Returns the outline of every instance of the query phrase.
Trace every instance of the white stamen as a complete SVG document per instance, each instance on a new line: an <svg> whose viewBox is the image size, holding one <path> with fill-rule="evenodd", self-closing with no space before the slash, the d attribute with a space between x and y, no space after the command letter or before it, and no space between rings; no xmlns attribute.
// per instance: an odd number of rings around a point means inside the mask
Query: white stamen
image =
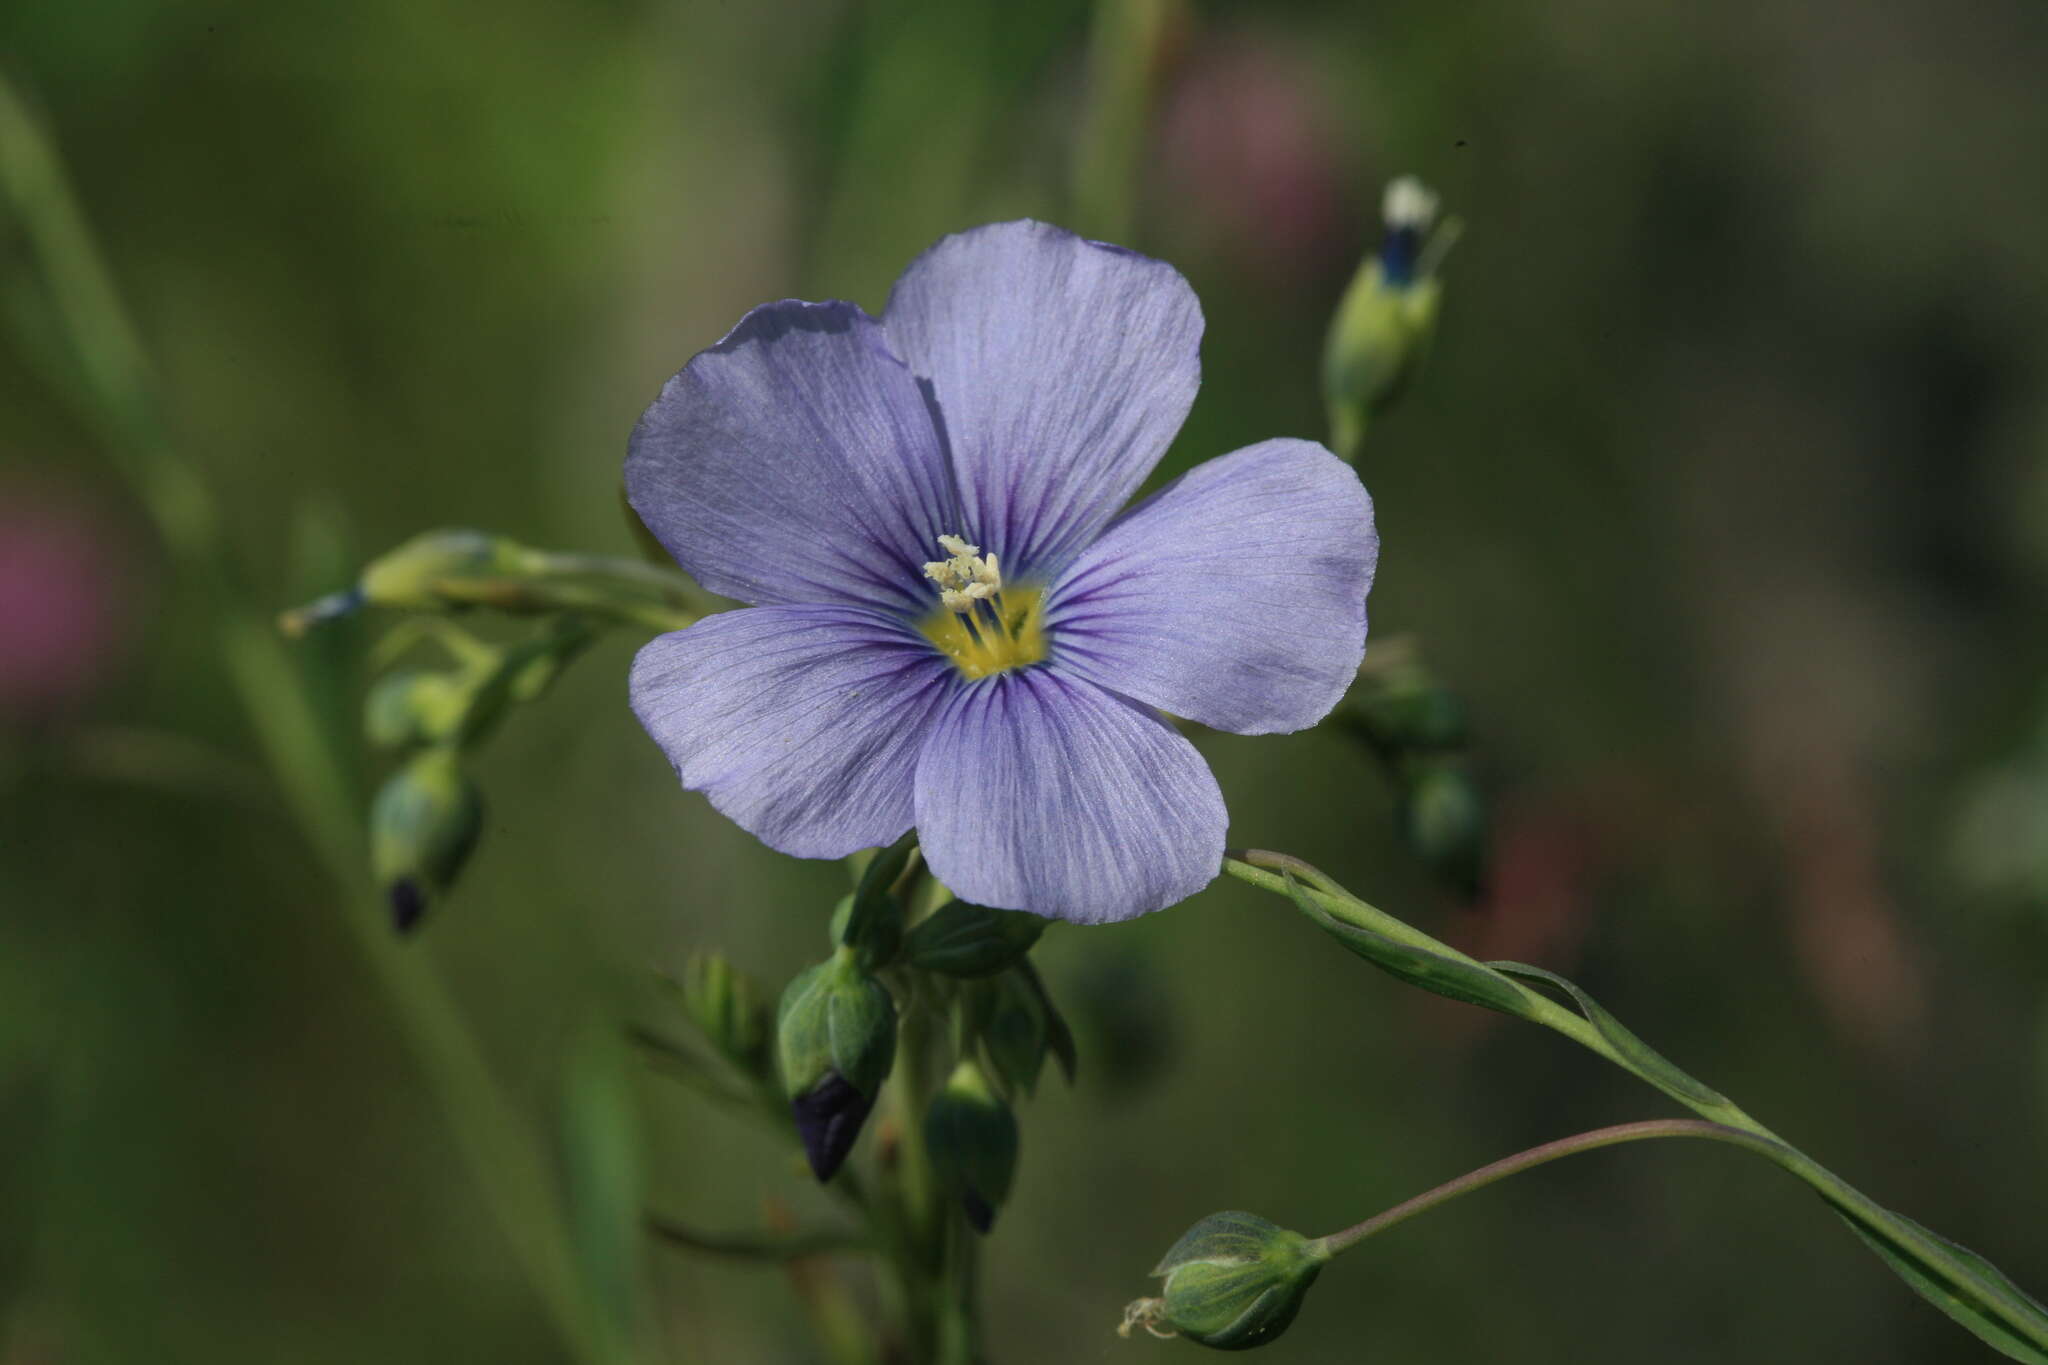
<svg viewBox="0 0 2048 1365"><path fill-rule="evenodd" d="M1388 184L1384 192L1382 208L1384 224L1390 228L1411 228L1426 232L1434 221L1439 207L1439 197L1415 177L1410 175L1397 178Z"/></svg>
<svg viewBox="0 0 2048 1365"><path fill-rule="evenodd" d="M938 545L952 556L949 560L928 562L923 565L923 572L940 590L941 601L947 609L958 612L971 611L976 603L995 597L1000 593L1002 583L996 554L981 556L979 548L954 535L937 536Z"/></svg>

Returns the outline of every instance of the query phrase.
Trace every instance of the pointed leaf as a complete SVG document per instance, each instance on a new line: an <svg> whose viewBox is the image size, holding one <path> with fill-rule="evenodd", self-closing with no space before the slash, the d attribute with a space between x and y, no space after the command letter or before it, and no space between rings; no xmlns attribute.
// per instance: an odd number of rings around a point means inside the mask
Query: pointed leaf
<svg viewBox="0 0 2048 1365"><path fill-rule="evenodd" d="M1283 872L1290 896L1301 910L1334 937L1375 966L1414 986L1452 999L1520 1017L1527 1017L1530 1004L1520 988L1489 968L1404 944L1366 928L1335 919L1288 874Z"/></svg>
<svg viewBox="0 0 2048 1365"><path fill-rule="evenodd" d="M1017 962L1017 967L1036 993L1045 1010L1047 1030L1047 1045L1059 1063L1069 1085L1076 1083L1078 1053L1071 1029L1051 997L1035 968L1027 957Z"/></svg>
<svg viewBox="0 0 2048 1365"><path fill-rule="evenodd" d="M1926 1260L1909 1242L1866 1214L1838 1201L1827 1199L1861 1239L1909 1286L1961 1325L2009 1357L2033 1365L2048 1365L2048 1352L2019 1335L2012 1326L1973 1297L1957 1293L1948 1276ZM1886 1210L1885 1215L1938 1243L1985 1283L1993 1294L2007 1297L2009 1309L2034 1319L2041 1335L2048 1339L2048 1310L2018 1287L1995 1266L1977 1254L1930 1231L1902 1215Z"/></svg>
<svg viewBox="0 0 2048 1365"><path fill-rule="evenodd" d="M1524 964L1503 961L1488 964L1497 971L1550 986L1564 993L1593 1027L1640 1077L1681 1101L1698 1106L1728 1108L1731 1101L1689 1075L1652 1048L1568 979L1546 970Z"/></svg>

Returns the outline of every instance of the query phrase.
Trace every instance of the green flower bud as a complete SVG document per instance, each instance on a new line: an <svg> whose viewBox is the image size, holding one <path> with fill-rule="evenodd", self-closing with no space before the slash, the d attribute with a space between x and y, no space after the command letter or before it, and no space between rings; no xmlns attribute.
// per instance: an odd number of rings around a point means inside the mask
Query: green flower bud
<svg viewBox="0 0 2048 1365"><path fill-rule="evenodd" d="M1193 1226L1169 1251L1152 1273L1165 1278L1162 1298L1140 1299L1127 1307L1120 1333L1127 1336L1134 1325L1160 1336L1180 1335L1205 1346L1227 1350L1251 1349L1277 1338L1291 1324L1307 1292L1330 1254L1306 1238L1250 1213L1231 1211L1210 1215Z"/></svg>
<svg viewBox="0 0 2048 1365"><path fill-rule="evenodd" d="M1448 229L1432 242L1437 197L1410 176L1389 184L1383 206L1386 231L1379 251L1360 266L1334 315L1324 350L1323 383L1336 453L1354 459L1368 422L1391 406L1413 376L1432 335L1440 303L1440 288L1433 274L1434 264L1455 234Z"/></svg>
<svg viewBox="0 0 2048 1365"><path fill-rule="evenodd" d="M769 1027L768 1011L757 981L736 969L720 953L702 952L693 955L686 968L681 987L684 1009L711 1044L733 1064L750 1074L765 1075L768 1057Z"/></svg>
<svg viewBox="0 0 2048 1365"><path fill-rule="evenodd" d="M1398 828L1405 843L1437 875L1468 900L1477 898L1483 885L1488 849L1488 820L1484 801L1466 764L1456 759L1432 759L1406 765L1397 811Z"/></svg>
<svg viewBox="0 0 2048 1365"><path fill-rule="evenodd" d="M481 827L482 803L478 789L462 771L455 750L435 746L416 755L386 781L373 802L370 826L373 872L386 896L396 928L402 933L412 930L433 898L445 892L453 883L475 845Z"/></svg>
<svg viewBox="0 0 2048 1365"><path fill-rule="evenodd" d="M993 909L956 900L944 905L911 929L903 944L904 959L913 967L959 977L979 977L997 973L1031 950L1049 924L1045 918L1028 912Z"/></svg>
<svg viewBox="0 0 2048 1365"><path fill-rule="evenodd" d="M370 688L365 700L364 723L367 737L378 746L394 748L438 742L450 738L461 721L471 692L471 684L459 675L436 671L409 670L385 676Z"/></svg>
<svg viewBox="0 0 2048 1365"><path fill-rule="evenodd" d="M1464 705L1456 694L1435 684L1418 668L1379 681L1366 674L1345 703L1341 714L1376 751L1389 758L1418 751L1441 751L1458 749L1468 741L1469 733Z"/></svg>
<svg viewBox="0 0 2048 1365"><path fill-rule="evenodd" d="M817 1179L829 1180L846 1158L894 1062L896 1037L895 1003L884 986L861 968L852 949L843 949L830 959L805 970L792 980L782 996L777 1021L778 1056L786 1095Z"/></svg>
<svg viewBox="0 0 2048 1365"><path fill-rule="evenodd" d="M515 575L533 571L533 553L513 541L472 530L452 529L421 533L367 565L357 585L362 599L372 605L418 609L433 609L447 605L436 587L443 580Z"/></svg>
<svg viewBox="0 0 2048 1365"><path fill-rule="evenodd" d="M990 1230L996 1211L1008 1197L1018 1157L1019 1137L1017 1122L1008 1105L996 1094L978 1064L971 1060L962 1060L931 1103L924 1122L924 1136L931 1162L941 1181L960 1202L970 1225L983 1234Z"/></svg>

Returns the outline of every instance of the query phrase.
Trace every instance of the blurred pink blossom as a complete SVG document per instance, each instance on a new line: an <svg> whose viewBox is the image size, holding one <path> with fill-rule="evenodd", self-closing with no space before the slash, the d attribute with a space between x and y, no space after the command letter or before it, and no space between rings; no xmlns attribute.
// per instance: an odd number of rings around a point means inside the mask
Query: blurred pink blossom
<svg viewBox="0 0 2048 1365"><path fill-rule="evenodd" d="M1323 94L1318 71L1305 54L1253 34L1211 34L1192 49L1166 98L1159 126L1160 164L1173 209L1165 219L1204 238L1202 245L1240 258L1278 283L1313 278L1354 254L1356 233L1347 218L1337 122Z"/></svg>
<svg viewBox="0 0 2048 1365"><path fill-rule="evenodd" d="M114 527L81 494L52 483L14 479L0 482L0 720L41 719L77 703L108 675L118 654L126 622L126 557Z"/></svg>

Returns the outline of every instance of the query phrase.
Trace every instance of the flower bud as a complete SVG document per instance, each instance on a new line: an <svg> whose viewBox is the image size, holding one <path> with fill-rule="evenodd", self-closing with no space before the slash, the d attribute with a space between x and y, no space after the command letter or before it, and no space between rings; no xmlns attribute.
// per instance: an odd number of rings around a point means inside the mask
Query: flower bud
<svg viewBox="0 0 2048 1365"><path fill-rule="evenodd" d="M1385 232L1379 252L1361 265L1337 308L1325 345L1322 380L1337 454L1354 459L1368 421L1388 409L1405 387L1430 341L1439 307L1440 289L1434 275L1434 260L1453 237L1448 229L1432 242L1437 197L1411 176L1390 183L1383 202Z"/></svg>
<svg viewBox="0 0 2048 1365"><path fill-rule="evenodd" d="M447 605L436 585L444 580L521 574L532 571L532 552L510 540L473 530L447 529L421 533L367 565L358 583L362 599L372 605L431 610Z"/></svg>
<svg viewBox="0 0 2048 1365"><path fill-rule="evenodd" d="M370 825L372 865L375 878L387 897L395 928L402 933L411 931L432 899L449 889L475 845L481 827L482 803L478 790L461 769L455 750L435 746L416 755L386 781L373 802Z"/></svg>
<svg viewBox="0 0 2048 1365"><path fill-rule="evenodd" d="M930 1104L924 1123L924 1139L935 1172L961 1204L968 1221L980 1234L990 1232L996 1211L1008 1196L1018 1156L1019 1137L1016 1119L1007 1104L996 1094L978 1064L963 1059Z"/></svg>
<svg viewBox="0 0 2048 1365"><path fill-rule="evenodd" d="M1165 1279L1161 1298L1138 1300L1126 1308L1121 1334L1138 1325L1159 1336L1180 1335L1205 1346L1228 1350L1250 1349L1275 1339L1291 1324L1307 1291L1328 1259L1328 1253L1307 1239L1250 1213L1231 1211L1210 1215L1193 1226L1169 1251L1152 1273Z"/></svg>
<svg viewBox="0 0 2048 1365"><path fill-rule="evenodd" d="M1488 824L1485 803L1466 764L1454 758L1434 758L1406 765L1397 811L1398 828L1405 843L1433 872L1467 900L1476 899L1482 888L1487 858Z"/></svg>
<svg viewBox="0 0 2048 1365"><path fill-rule="evenodd" d="M460 722L471 691L470 684L458 675L439 671L409 670L385 676L370 688L365 700L364 725L367 736L375 745L392 748L439 742L450 737Z"/></svg>
<svg viewBox="0 0 2048 1365"><path fill-rule="evenodd" d="M1436 684L1419 668L1380 679L1365 675L1343 706L1340 714L1380 754L1391 759L1419 751L1458 750L1469 740L1469 728L1463 703L1455 693Z"/></svg>
<svg viewBox="0 0 2048 1365"><path fill-rule="evenodd" d="M843 949L832 958L805 970L792 980L782 996L777 1020L778 1054L784 1086L814 1174L822 1182L830 1179L847 1157L895 1060L896 1024L893 999L881 983L861 969L852 950Z"/></svg>
<svg viewBox="0 0 2048 1365"><path fill-rule="evenodd" d="M721 953L701 952L691 957L682 980L682 997L685 1010L710 1043L733 1064L750 1074L765 1074L768 1045L768 1016L759 985L749 976L735 969Z"/></svg>

